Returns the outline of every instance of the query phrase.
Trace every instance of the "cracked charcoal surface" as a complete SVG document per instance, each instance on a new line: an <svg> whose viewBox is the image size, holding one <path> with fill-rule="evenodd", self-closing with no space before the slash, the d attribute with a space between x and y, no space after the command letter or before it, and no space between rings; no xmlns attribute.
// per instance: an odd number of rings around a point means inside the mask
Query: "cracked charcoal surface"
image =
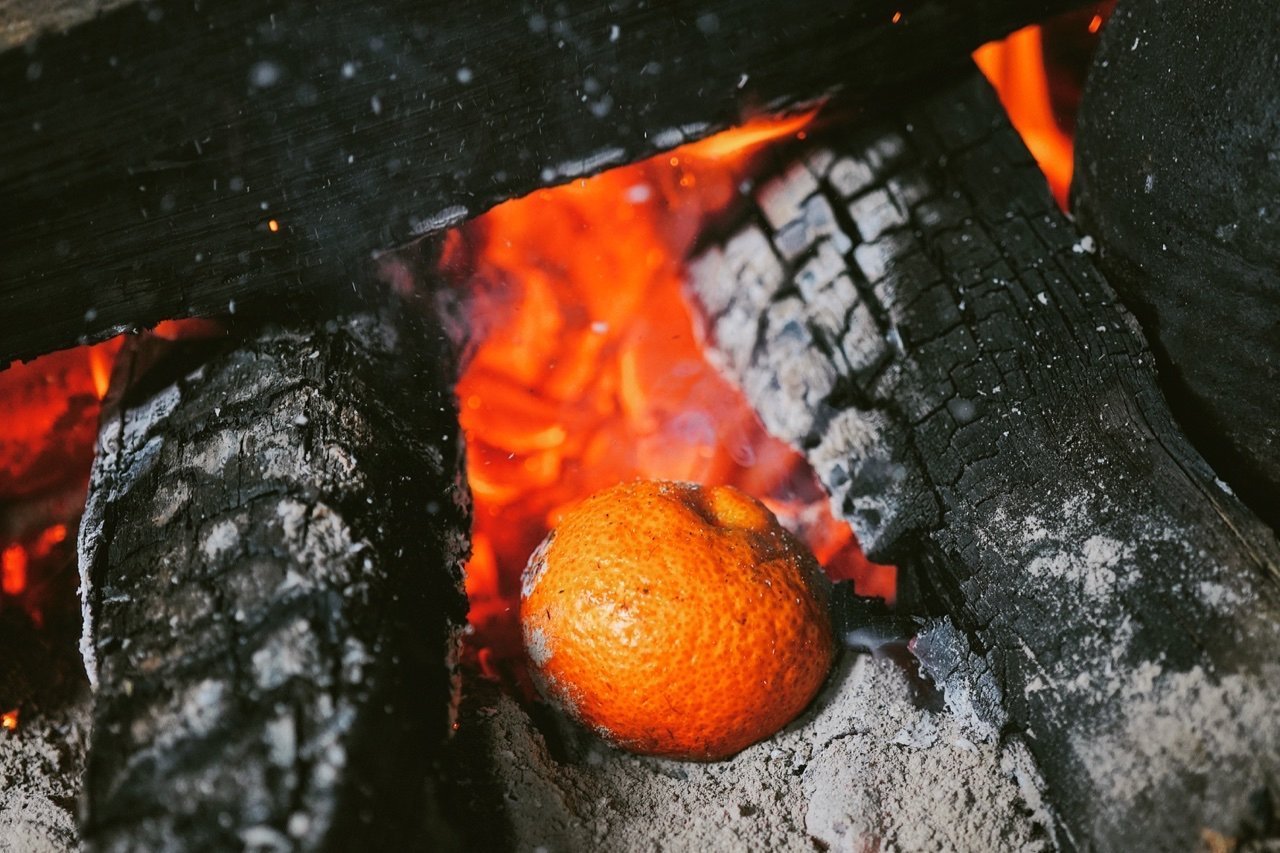
<svg viewBox="0 0 1280 853"><path fill-rule="evenodd" d="M1093 264L983 80L973 76L868 124L832 132L763 184L737 233L695 260L690 288L720 368L743 388L769 428L805 453L873 558L906 565L917 595L946 620L928 630L954 713L976 715L1031 747L1064 824L1064 844L1105 849L1187 849L1205 827L1236 836L1257 818L1258 804L1279 798L1280 728L1274 721L1280 677L1280 553L1274 534L1223 488L1171 421L1140 332Z"/></svg>
<svg viewBox="0 0 1280 853"><path fill-rule="evenodd" d="M452 391L453 357L432 322L418 322L404 308L397 319L371 312L328 322L271 326L167 385L134 377L124 389L125 404L104 420L80 537L87 667L97 686L90 757L85 778L84 840L89 850L351 848L374 826L386 844L403 848L430 836L421 791L450 722L456 645L465 610L460 583L470 511ZM147 357L145 343L125 357L116 385Z"/></svg>

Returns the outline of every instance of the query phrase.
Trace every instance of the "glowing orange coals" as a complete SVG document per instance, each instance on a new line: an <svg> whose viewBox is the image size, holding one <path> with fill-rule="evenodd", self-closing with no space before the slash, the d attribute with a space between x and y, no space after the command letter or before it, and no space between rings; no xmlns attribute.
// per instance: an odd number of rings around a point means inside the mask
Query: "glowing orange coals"
<svg viewBox="0 0 1280 853"><path fill-rule="evenodd" d="M805 539L833 576L856 578L863 593L893 597L894 570L865 562L846 524L835 521L811 472L794 452L767 434L743 396L705 361L682 296L683 262L710 216L738 199L751 152L767 141L802 133L808 117L749 125L642 163L504 204L452 235L443 261L469 294L475 348L457 387L467 444L468 476L475 500L473 555L467 568L467 587L482 663L519 656L515 616L520 574L531 551L568 508L601 489L636 478L731 484L761 499Z"/></svg>
<svg viewBox="0 0 1280 853"><path fill-rule="evenodd" d="M79 471L75 476L86 476L96 434L99 403L106 390L112 363L121 343L118 338L100 344L53 353L26 363L14 363L0 373L0 399L5 400L5 417L0 420L0 502L38 494L68 479L68 471Z"/></svg>
<svg viewBox="0 0 1280 853"><path fill-rule="evenodd" d="M7 595L14 596L21 594L26 589L27 583L28 556L25 548L17 544L11 544L0 553L0 591Z"/></svg>

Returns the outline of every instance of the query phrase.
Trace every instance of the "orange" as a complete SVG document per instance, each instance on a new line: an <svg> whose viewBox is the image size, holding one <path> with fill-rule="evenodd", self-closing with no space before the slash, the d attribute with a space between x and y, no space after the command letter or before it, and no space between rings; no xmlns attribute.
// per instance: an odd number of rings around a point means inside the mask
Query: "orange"
<svg viewBox="0 0 1280 853"><path fill-rule="evenodd" d="M567 514L533 554L522 578L521 624L532 673L544 696L615 745L640 753L703 760L723 759L776 732L804 709L824 681L833 659L834 643L828 608L829 587L812 555L756 500L731 487L650 481L619 485L592 496Z"/></svg>

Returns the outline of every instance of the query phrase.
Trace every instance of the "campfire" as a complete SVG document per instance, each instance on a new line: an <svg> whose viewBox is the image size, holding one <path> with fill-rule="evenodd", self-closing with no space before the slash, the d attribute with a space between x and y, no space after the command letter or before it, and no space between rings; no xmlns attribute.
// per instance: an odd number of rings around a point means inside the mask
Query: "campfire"
<svg viewBox="0 0 1280 853"><path fill-rule="evenodd" d="M1107 146L1081 143L1126 132L1123 115L1089 107L1127 94L1129 54L1166 47L1171 64L1190 50L1156 3L912 3L842 12L706 3L679 16L651 10L448 9L436 18L395 0L356 10L125 4L92 20L15 21L0 72L24 86L2 120L25 133L87 133L74 111L113 116L66 170L24 135L2 183L31 213L10 221L0 396L9 411L0 439L0 837L19 849L397 849L1268 850L1280 836L1280 730L1273 722L1280 671L1280 564L1261 432L1234 429L1229 447L1186 408L1186 344L1150 320L1172 310L1139 290L1150 235L1117 218ZM732 487L760 502L821 566L836 652L815 697L782 728L714 762L634 754L550 695L520 607L562 521L611 486ZM166 115L140 116L140 79L179 99ZM189 68L167 66L181 40L193 45Z"/></svg>

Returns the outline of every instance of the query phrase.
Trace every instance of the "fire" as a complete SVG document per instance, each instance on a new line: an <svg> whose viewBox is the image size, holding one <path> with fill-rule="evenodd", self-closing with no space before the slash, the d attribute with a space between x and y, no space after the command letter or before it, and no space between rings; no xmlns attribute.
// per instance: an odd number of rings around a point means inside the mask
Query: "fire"
<svg viewBox="0 0 1280 853"><path fill-rule="evenodd" d="M24 592L27 585L28 556L25 548L17 544L12 544L0 552L0 591L7 595L16 596Z"/></svg>
<svg viewBox="0 0 1280 853"><path fill-rule="evenodd" d="M81 510L103 400L107 392L114 364L125 338L119 337L100 343L52 353L25 363L15 362L0 372L0 396L7 414L0 422L0 595L19 599L34 621L40 622L44 599L53 594L44 581L66 561L69 551L57 547L67 539L69 524L73 523ZM167 339L215 336L224 332L220 324L208 319L161 322L151 333Z"/></svg>
<svg viewBox="0 0 1280 853"><path fill-rule="evenodd" d="M16 731L19 725L19 717L20 713L19 709L15 708L0 714L0 727L7 731Z"/></svg>
<svg viewBox="0 0 1280 853"><path fill-rule="evenodd" d="M832 518L825 495L798 455L768 435L739 391L714 371L702 355L682 293L683 261L709 216L735 201L754 150L768 141L797 136L813 116L749 125L651 160L501 205L450 237L443 266L462 276L471 300L471 326L479 340L457 387L468 452L468 475L475 501L475 526L466 582L482 665L518 657L517 610L520 572L533 549L567 508L600 489L637 477L733 484L762 499L806 539L833 576L854 578L863 593L893 598L894 570L871 565L859 552L847 525Z"/></svg>
<svg viewBox="0 0 1280 853"><path fill-rule="evenodd" d="M1073 168L1073 146L1071 137L1061 129L1053 113L1045 64L1041 26L1033 25L1014 32L1002 41L986 44L974 53L974 59L984 74L996 89L1013 123L1042 170L1059 205L1065 209Z"/></svg>
<svg viewBox="0 0 1280 853"><path fill-rule="evenodd" d="M105 393L112 364L122 342L118 338L99 344L53 353L26 363L14 363L0 373L0 399L5 400L6 416L0 424L0 502L41 494L73 477L87 475L97 423L100 401Z"/></svg>

